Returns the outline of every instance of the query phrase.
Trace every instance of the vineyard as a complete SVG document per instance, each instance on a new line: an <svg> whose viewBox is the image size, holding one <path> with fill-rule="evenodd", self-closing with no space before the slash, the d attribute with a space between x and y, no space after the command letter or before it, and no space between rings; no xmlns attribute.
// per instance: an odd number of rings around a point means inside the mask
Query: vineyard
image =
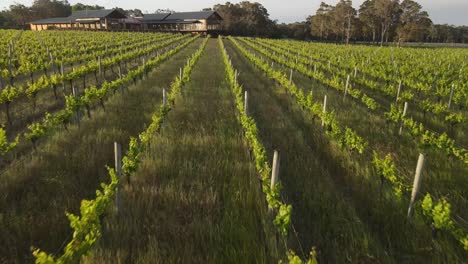
<svg viewBox="0 0 468 264"><path fill-rule="evenodd" d="M0 263L181 263L205 262L213 263L464 263L468 258L468 66L468 50L449 48L404 48L332 45L294 41L239 37L207 38L189 34L32 31L0 30L0 234Z"/></svg>

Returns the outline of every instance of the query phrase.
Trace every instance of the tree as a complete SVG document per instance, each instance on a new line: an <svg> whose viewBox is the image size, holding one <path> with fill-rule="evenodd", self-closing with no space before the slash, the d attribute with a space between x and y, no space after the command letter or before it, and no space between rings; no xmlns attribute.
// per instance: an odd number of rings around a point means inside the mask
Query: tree
<svg viewBox="0 0 468 264"><path fill-rule="evenodd" d="M277 25L277 37L284 38L290 38L294 39L303 40L309 39L310 33L310 24L309 20L304 22L298 22L287 24L284 23Z"/></svg>
<svg viewBox="0 0 468 264"><path fill-rule="evenodd" d="M25 6L26 5L18 4L13 4L15 5L10 5L8 15L13 22L17 25L25 26L27 23L31 21L32 13L30 8Z"/></svg>
<svg viewBox="0 0 468 264"><path fill-rule="evenodd" d="M218 4L213 7L213 10L217 11L223 18L223 27L229 34L247 36L274 36L277 31L276 23L270 19L267 9L259 3L253 3L246 1L244 1L236 4L228 2L224 4Z"/></svg>
<svg viewBox="0 0 468 264"><path fill-rule="evenodd" d="M335 7L332 12L333 26L334 24L334 30L337 36L341 35L341 40L347 44L348 44L351 37L352 23L354 22L356 14L357 14L356 10L352 6L352 0L341 0Z"/></svg>
<svg viewBox="0 0 468 264"><path fill-rule="evenodd" d="M175 11L167 8L165 9L158 9L154 12L158 14L163 13L175 13Z"/></svg>
<svg viewBox="0 0 468 264"><path fill-rule="evenodd" d="M416 2L412 0L404 0L400 6L401 12L400 19L397 31L399 46L401 42L408 41L424 41L430 33L432 26L432 22L429 18L428 12L422 11L422 6Z"/></svg>
<svg viewBox="0 0 468 264"><path fill-rule="evenodd" d="M380 30L381 38L380 45L383 45L384 41L388 42L388 33L392 26L396 25L398 21L399 11L400 11L399 7L398 0L375 0L374 6L375 16L379 19L380 23Z"/></svg>
<svg viewBox="0 0 468 264"><path fill-rule="evenodd" d="M334 8L334 7L323 2L321 2L320 6L316 12L316 14L310 18L311 23L311 34L317 36L322 40L324 39L328 39L328 37L331 33L332 29L331 25L332 19L332 12Z"/></svg>
<svg viewBox="0 0 468 264"><path fill-rule="evenodd" d="M361 21L362 25L362 30L364 34L369 33L371 36L372 42L374 43L376 39L376 35L378 31L380 26L380 22L379 19L376 14L375 5L375 1L377 0L365 0L361 5L359 11L359 20Z"/></svg>
<svg viewBox="0 0 468 264"><path fill-rule="evenodd" d="M97 5L87 5L80 3L78 3L72 6L72 12L80 11L85 10L100 10L105 9L105 7Z"/></svg>
<svg viewBox="0 0 468 264"><path fill-rule="evenodd" d="M47 18L58 17L68 17L71 13L71 7L68 1L46 0L35 0L31 8L31 16L32 14L31 20L35 20Z"/></svg>

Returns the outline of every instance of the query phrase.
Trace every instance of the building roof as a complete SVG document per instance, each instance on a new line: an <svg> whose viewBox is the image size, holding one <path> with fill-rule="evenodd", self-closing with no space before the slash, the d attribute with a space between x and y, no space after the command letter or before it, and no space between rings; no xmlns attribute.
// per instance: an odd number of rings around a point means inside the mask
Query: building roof
<svg viewBox="0 0 468 264"><path fill-rule="evenodd" d="M57 24L66 23L70 23L70 18L66 17L57 17L55 18L51 18L43 19L32 22L30 23L33 24Z"/></svg>
<svg viewBox="0 0 468 264"><path fill-rule="evenodd" d="M104 9L102 10L87 10L77 11L73 13L68 17L51 18L39 20L31 22L31 24L50 24L69 23L77 21L75 20L97 19L101 19L109 17L120 19L128 18L124 14L119 11L115 9Z"/></svg>
<svg viewBox="0 0 468 264"><path fill-rule="evenodd" d="M168 17L168 16L172 14L168 13L157 13L155 14L144 14L143 19L143 21L162 21Z"/></svg>
<svg viewBox="0 0 468 264"><path fill-rule="evenodd" d="M49 24L72 23L77 21L81 23L87 22L91 23L97 20L109 17L117 19L128 19L121 11L114 9L104 9L102 10L87 10L77 11L68 17L64 17L44 19L31 22L31 24ZM215 16L220 20L223 18L215 11L200 11L198 12L189 12L171 13L145 14L142 19L142 23L170 23L193 22ZM137 23L137 20L128 20L128 23Z"/></svg>
<svg viewBox="0 0 468 264"><path fill-rule="evenodd" d="M213 11L201 11L197 12L183 12L170 14L165 20L180 20L184 21L189 20L196 20L207 19L213 15L215 14L217 16L221 19L222 19L217 12Z"/></svg>
<svg viewBox="0 0 468 264"><path fill-rule="evenodd" d="M95 18L104 18L110 16L111 14L117 18L126 18L126 16L119 11L115 9L103 9L101 10L85 10L77 11L71 14L70 18L76 19Z"/></svg>

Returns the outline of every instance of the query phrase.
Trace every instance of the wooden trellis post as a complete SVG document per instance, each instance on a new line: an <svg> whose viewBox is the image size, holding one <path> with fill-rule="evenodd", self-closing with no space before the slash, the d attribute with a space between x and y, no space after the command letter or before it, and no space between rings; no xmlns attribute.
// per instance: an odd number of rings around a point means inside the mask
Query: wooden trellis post
<svg viewBox="0 0 468 264"><path fill-rule="evenodd" d="M448 105L448 107L446 108L450 109L451 107L452 100L454 91L454 84L452 84L450 94Z"/></svg>
<svg viewBox="0 0 468 264"><path fill-rule="evenodd" d="M274 152L272 168L271 177L271 183L270 188L273 189L274 189L279 180L279 173L280 159L279 154L277 150L274 151Z"/></svg>
<svg viewBox="0 0 468 264"><path fill-rule="evenodd" d="M292 84L293 70L292 68L290 72L289 85L291 85Z"/></svg>
<svg viewBox="0 0 468 264"><path fill-rule="evenodd" d="M60 67L60 72L63 79L64 76L64 65L62 60ZM66 80L62 79L62 88L64 92L65 90L65 81Z"/></svg>
<svg viewBox="0 0 468 264"><path fill-rule="evenodd" d="M408 108L408 103L406 102L405 101L403 113L402 116L403 119L406 116ZM402 135L403 125L403 120L399 130L399 135Z"/></svg>
<svg viewBox="0 0 468 264"><path fill-rule="evenodd" d="M397 103L401 92L402 86L402 81L400 78L398 90L396 98L396 103Z"/></svg>
<svg viewBox="0 0 468 264"><path fill-rule="evenodd" d="M418 192L420 188L422 178L422 174L424 163L425 158L424 154L421 153L419 156L415 174L413 186L410 203L409 206L407 215L408 219L412 217L413 216L414 208L414 204L416 200Z"/></svg>
<svg viewBox="0 0 468 264"><path fill-rule="evenodd" d="M249 92L245 91L244 96L244 109L245 115L248 115L248 93Z"/></svg>
<svg viewBox="0 0 468 264"><path fill-rule="evenodd" d="M344 96L345 98L346 96L348 91L350 78L350 76L348 73L345 87Z"/></svg>
<svg viewBox="0 0 468 264"><path fill-rule="evenodd" d="M98 56L98 64L99 74L101 78L102 76L102 67L101 56Z"/></svg>
<svg viewBox="0 0 468 264"><path fill-rule="evenodd" d="M235 72L234 81L236 85L238 82L238 71L236 68Z"/></svg>
<svg viewBox="0 0 468 264"><path fill-rule="evenodd" d="M116 192L116 196L115 200L116 206L116 212L118 215L121 210L121 202L120 191L122 175L122 154L121 145L116 142L114 142L114 150L115 168L115 172L118 178L119 183L118 184Z"/></svg>
<svg viewBox="0 0 468 264"><path fill-rule="evenodd" d="M324 116L327 110L326 105L327 107L327 95L324 96L323 111ZM323 116L322 119L322 129L325 125L325 120Z"/></svg>

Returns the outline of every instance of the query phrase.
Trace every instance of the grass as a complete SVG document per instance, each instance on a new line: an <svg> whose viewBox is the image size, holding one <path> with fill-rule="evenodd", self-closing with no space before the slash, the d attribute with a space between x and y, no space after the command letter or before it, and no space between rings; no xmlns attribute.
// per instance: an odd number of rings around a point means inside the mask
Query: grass
<svg viewBox="0 0 468 264"><path fill-rule="evenodd" d="M320 131L311 129L298 114L298 108L293 111L291 103L281 106L288 98L283 89L267 78L238 52L230 42L226 42L228 51L232 58L234 64L240 71L240 81L249 92L251 99L250 107L252 115L257 122L262 140L271 157L274 148L278 150L281 156L280 178L284 187L283 195L285 200L293 204L293 224L298 234L299 242L291 235L290 242L295 250L304 258L313 246L317 249L319 262L340 263L349 261L369 264L378 259L385 263L392 260L385 256L381 246L369 233L357 215L347 196L340 193L340 189L332 180L334 171L321 161L320 157L313 154L319 149L327 147L328 143L321 137L316 137ZM318 139L313 145L309 143L311 138Z"/></svg>
<svg viewBox="0 0 468 264"><path fill-rule="evenodd" d="M118 214L110 210L104 219L103 237L90 254L82 259L82 263L270 263L285 259L285 248L291 248L304 260L312 248L316 250L319 263L465 263L468 255L452 237L443 232L433 235L419 213L411 223L406 220L407 198L396 200L391 188L377 176L370 163L371 154L358 155L342 149L325 135L318 120L299 107L285 89L263 74L226 39L225 45L235 67L240 73L238 80L249 93L249 113L257 123L260 139L271 161L274 149L280 152L280 179L282 187L282 199L293 206L292 225L285 241L275 234L249 148L237 119L233 95L227 82L220 50L216 40L211 39L167 118L163 129L152 137L150 145L143 154L141 166L121 190L122 206ZM161 103L163 88L168 88L189 56L195 52L202 41L198 40L162 64L146 79L108 98L105 109L96 109L90 118L85 117L80 126L74 125L43 140L37 150L7 166L0 182L0 233L7 238L0 241L0 263L27 263L32 261L30 246L58 255L72 234L64 211L77 213L81 199L92 198L101 181L109 181L104 165L113 165L113 142L117 141L126 148L130 137L138 135L151 120L151 115ZM348 126L369 141L371 149L393 154L402 174L411 182L419 151L426 151L428 163L423 178L422 194L428 191L448 196L454 211L466 216L466 166L456 161L447 161L441 153L416 148L412 139L406 135L399 137L394 132L399 128L385 123L382 111L373 113L351 98L344 100L342 94L295 72L293 80L304 92L313 92L315 101L322 101L324 94L328 95L328 110L336 110L339 123ZM275 67L289 74L289 69L275 63ZM383 102L387 98L376 98Z"/></svg>
<svg viewBox="0 0 468 264"><path fill-rule="evenodd" d="M323 137L321 133L315 133L320 125L317 121L311 122L312 117L295 106L292 99L280 92L283 88L277 92L278 101L274 105L281 105L285 111L290 111L297 121L298 126L303 126L306 144L314 148L314 152L321 160L321 164L328 168L332 179L340 192L344 194L350 206L355 208L357 215L372 235L381 243L387 254L391 256L396 261L412 260L418 262L432 261L433 263L460 262L466 254L458 242L444 236L439 236L436 241L431 239L430 231L421 219L417 219L416 225L406 223L406 211L408 200L397 201L389 188L381 188L380 180L373 170L370 162L372 158L370 155L358 156L341 151L335 144L323 145L319 139ZM407 176L411 178L419 150L413 147L410 139L405 137L402 145L394 143L401 141L395 134L392 127L388 127L382 117L370 113L367 109L354 103L350 98L343 100L343 95L330 88L322 86L299 74L295 74L293 79L296 84L307 93L313 91L315 100L323 100L323 95L327 93L330 104L326 107L330 110L336 110L340 123L351 127L372 144L370 148L382 150L382 145L395 151L403 151L398 153L397 165L404 160L404 166L409 167ZM466 166L455 162L444 162L443 155L435 151L427 153L431 161L426 170L430 172L429 176L425 174L422 194L429 190L436 190L441 193L448 192L454 194L454 204L463 206L463 185L462 170L466 170ZM450 178L446 177L444 182L440 179L449 172L455 173ZM279 68L289 75L290 68ZM463 207L459 207L457 212L464 214ZM415 156L414 161L410 157L411 152ZM275 68L280 67L276 64ZM383 199L378 198L382 195Z"/></svg>
<svg viewBox="0 0 468 264"><path fill-rule="evenodd" d="M260 189L260 184L243 137L242 130L236 119L233 96L224 77L224 66L216 39L211 39L208 43L206 50L193 70L190 82L183 88L181 97L177 98L175 106L168 116L165 127L159 135L155 135L152 141L150 150L145 153L141 168L133 177L133 182L123 192L123 215L113 216L106 222L104 237L96 251L82 262L87 263L108 263L123 262L146 263L198 263L202 262L215 263L268 263L277 258L276 248L270 246L264 231L268 218L266 214L266 205Z"/></svg>
<svg viewBox="0 0 468 264"><path fill-rule="evenodd" d="M400 170L399 174L407 178L407 183L412 185L412 179L417 159L420 153L425 153L427 158L426 171L430 173L430 178L425 177L423 191L445 195L450 195L451 203L458 206L460 214L466 219L468 216L464 214L462 205L466 204L466 194L465 190L468 190L467 182L464 177L468 171L466 166L459 160L455 158L448 158L442 151L428 149L418 146L409 135L399 136L397 132L399 126L388 124L384 117L384 110L381 109L376 112L372 112L366 107L349 97L345 100L342 93L313 81L299 73L295 72L293 79L297 86L303 90L306 94L312 92L316 101L322 101L325 94L328 98L327 111L335 111L338 120L341 125L350 127L367 140L370 144L371 149L376 150L380 153L392 153ZM368 160L372 159L372 153L370 152L361 159L361 167L366 163L370 165ZM289 75L290 69L277 64L276 67Z"/></svg>
<svg viewBox="0 0 468 264"><path fill-rule="evenodd" d="M12 103L10 111L13 122L11 126L6 123L5 111L3 109L0 113L0 127L5 125L9 138L12 138L27 131L27 125L40 121L44 117L46 112L53 113L61 109L65 108L65 95L71 94L72 88L69 82L65 81L64 91L61 85L57 88L57 98L55 99L52 86L39 92L36 97L36 108L33 107L33 99L26 96ZM103 70L103 77L91 73L86 76L86 82L83 82L83 77L74 81L74 85L82 96L85 88L90 87L94 85L99 86L105 81L114 80L118 78L118 64ZM29 153L32 148L32 144L22 136L20 142L16 149L4 156L0 156L0 169L13 162L25 154ZM129 71L141 65L142 61L142 56L136 59L122 63L122 73L125 74ZM161 52L163 48L153 53Z"/></svg>
<svg viewBox="0 0 468 264"><path fill-rule="evenodd" d="M30 247L39 247L48 252L60 252L63 242L70 238L71 230L64 211L77 213L81 199L94 197L94 193L101 181L108 181L107 174L104 165L113 165L113 142L116 141L127 147L130 136L136 136L151 120L151 114L156 105L162 101L162 88L169 86L173 76L185 62L186 57L198 47L199 41L196 41L157 68L147 80L129 88L125 93L113 96L106 103L106 112L101 109L94 112L91 119L84 118L80 126L69 127L68 131L60 131L39 146L37 151L20 162L10 166L3 172L0 187L0 205L2 212L0 219L0 231L7 239L0 240L0 262L22 263L31 261L32 257Z"/></svg>

